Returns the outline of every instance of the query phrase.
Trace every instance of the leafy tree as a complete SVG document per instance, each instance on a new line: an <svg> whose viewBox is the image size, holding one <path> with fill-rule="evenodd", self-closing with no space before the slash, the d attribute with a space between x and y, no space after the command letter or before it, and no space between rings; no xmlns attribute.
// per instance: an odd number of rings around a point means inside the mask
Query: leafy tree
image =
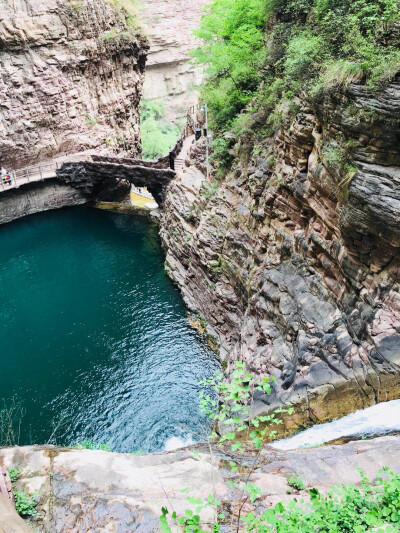
<svg viewBox="0 0 400 533"><path fill-rule="evenodd" d="M144 160L145 159L151 160L166 155L175 143L180 133L180 126L165 119L165 102L162 100L143 100L141 110L141 124L142 146Z"/></svg>
<svg viewBox="0 0 400 533"><path fill-rule="evenodd" d="M205 65L208 78L203 94L206 98L211 111L211 128L216 129L224 129L231 121L234 116L249 102L256 92L261 79L261 68L265 59L264 29L267 19L267 11L265 7L265 0L216 0L209 7L196 34L203 41L203 45L192 53L197 63Z"/></svg>
<svg viewBox="0 0 400 533"><path fill-rule="evenodd" d="M300 95L311 100L323 91L342 89L355 82L367 83L373 88L392 79L400 69L400 35L397 29L400 22L400 0L214 0L205 10L197 35L202 41L202 45L192 53L196 62L204 66L207 78L202 89L202 99L209 104L210 122L218 140L219 162L227 169L232 159L226 154L229 149L226 133L236 135L246 133L237 126L238 121L243 124L243 112L253 118L261 111L265 114L261 124L255 120L249 122L247 132L259 131L261 135L270 134L279 122L279 108L283 102L289 102ZM223 144L227 147L224 154L220 149Z"/></svg>

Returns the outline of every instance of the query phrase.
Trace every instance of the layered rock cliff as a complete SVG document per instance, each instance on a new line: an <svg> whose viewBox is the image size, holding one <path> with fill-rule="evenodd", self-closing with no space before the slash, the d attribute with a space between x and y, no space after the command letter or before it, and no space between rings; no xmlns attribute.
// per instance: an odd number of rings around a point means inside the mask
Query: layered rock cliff
<svg viewBox="0 0 400 533"><path fill-rule="evenodd" d="M263 412L289 400L296 408L289 424L298 426L326 420L368 405L400 396L400 154L400 82L399 78L376 93L362 85L351 85L347 92L334 92L309 105L300 100L295 111L286 110L279 132L256 147L244 137L231 149L237 160L232 171L217 186L197 188L191 176L193 171L181 173L170 188L162 220L161 234L167 253L167 265L172 277L180 286L189 306L204 315L220 339L222 356L229 370L237 359L245 361L249 369L261 375L272 374L278 382L271 397L258 397L255 408ZM191 165L198 160L198 148L193 148Z"/></svg>
<svg viewBox="0 0 400 533"><path fill-rule="evenodd" d="M6 167L17 168L62 154L68 154L102 146L112 151L122 150L135 154L140 153L140 138L138 108L141 95L147 48L147 41L139 34L134 21L120 6L118 0L111 2L100 0L40 0L26 0L16 3L10 0L0 0L0 163Z"/></svg>
<svg viewBox="0 0 400 533"><path fill-rule="evenodd" d="M197 96L196 89L202 78L199 68L190 62L189 51L196 46L196 40L192 32L198 28L202 9L205 4L205 0L146 0L143 6L143 17L148 29L150 45L144 88L144 97L151 99L163 98L167 104L167 115L172 119L186 115L187 108L197 103Z"/></svg>

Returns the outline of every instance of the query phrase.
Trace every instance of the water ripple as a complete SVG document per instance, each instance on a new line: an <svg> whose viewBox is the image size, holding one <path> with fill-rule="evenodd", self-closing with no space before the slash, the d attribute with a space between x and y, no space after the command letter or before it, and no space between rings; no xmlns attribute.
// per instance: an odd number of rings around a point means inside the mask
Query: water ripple
<svg viewBox="0 0 400 533"><path fill-rule="evenodd" d="M205 430L207 423L198 408L198 381L214 373L219 364L187 322L181 297L164 272L162 254L156 228L146 219L77 208L33 216L0 228L0 373L3 377L1 394L8 402L15 395L24 403L27 412L22 425L21 444L46 442L57 423L57 443L66 444L85 439L109 443L118 451L152 451L195 440L198 433Z"/></svg>

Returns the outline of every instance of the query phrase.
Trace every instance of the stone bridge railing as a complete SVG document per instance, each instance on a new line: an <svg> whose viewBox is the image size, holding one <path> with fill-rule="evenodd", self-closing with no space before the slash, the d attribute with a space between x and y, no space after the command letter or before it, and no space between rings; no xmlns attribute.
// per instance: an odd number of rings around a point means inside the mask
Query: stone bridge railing
<svg viewBox="0 0 400 533"><path fill-rule="evenodd" d="M50 178L54 178L56 175L56 170L59 165L55 162L52 162L28 167L9 172L6 177L1 177L0 182L0 190L8 190L12 188L16 188L27 183L44 180Z"/></svg>

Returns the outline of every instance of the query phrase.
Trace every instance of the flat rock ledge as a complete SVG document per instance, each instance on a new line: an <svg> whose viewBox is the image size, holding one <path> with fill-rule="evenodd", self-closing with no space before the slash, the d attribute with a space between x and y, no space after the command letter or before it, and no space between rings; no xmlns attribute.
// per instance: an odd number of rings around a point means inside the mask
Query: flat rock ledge
<svg viewBox="0 0 400 533"><path fill-rule="evenodd" d="M88 450L81 450L49 446L5 447L0 450L0 465L6 468L14 466L21 470L21 475L15 485L15 489L27 491L38 499L38 518L31 524L35 531L50 533L122 533L159 531L158 517L163 506L173 509L179 514L190 507L186 500L187 494L179 491L190 486L190 495L203 498L213 493L228 508L235 500L233 489L226 483L232 476L227 467L227 461L232 457L221 452L212 458L205 447L200 446L174 451L141 456ZM358 469L362 469L372 480L384 465L400 473L400 436L386 436L370 440L356 441L341 445L334 445L283 452L269 447L261 461L259 470L250 477L262 489L262 495L254 505L261 509L300 495L287 493L288 488L287 479L293 473L300 475L309 488L315 487L325 492L331 485L341 483L357 483L361 480ZM211 515L202 517L206 520L213 520ZM246 459L251 463L251 454Z"/></svg>

